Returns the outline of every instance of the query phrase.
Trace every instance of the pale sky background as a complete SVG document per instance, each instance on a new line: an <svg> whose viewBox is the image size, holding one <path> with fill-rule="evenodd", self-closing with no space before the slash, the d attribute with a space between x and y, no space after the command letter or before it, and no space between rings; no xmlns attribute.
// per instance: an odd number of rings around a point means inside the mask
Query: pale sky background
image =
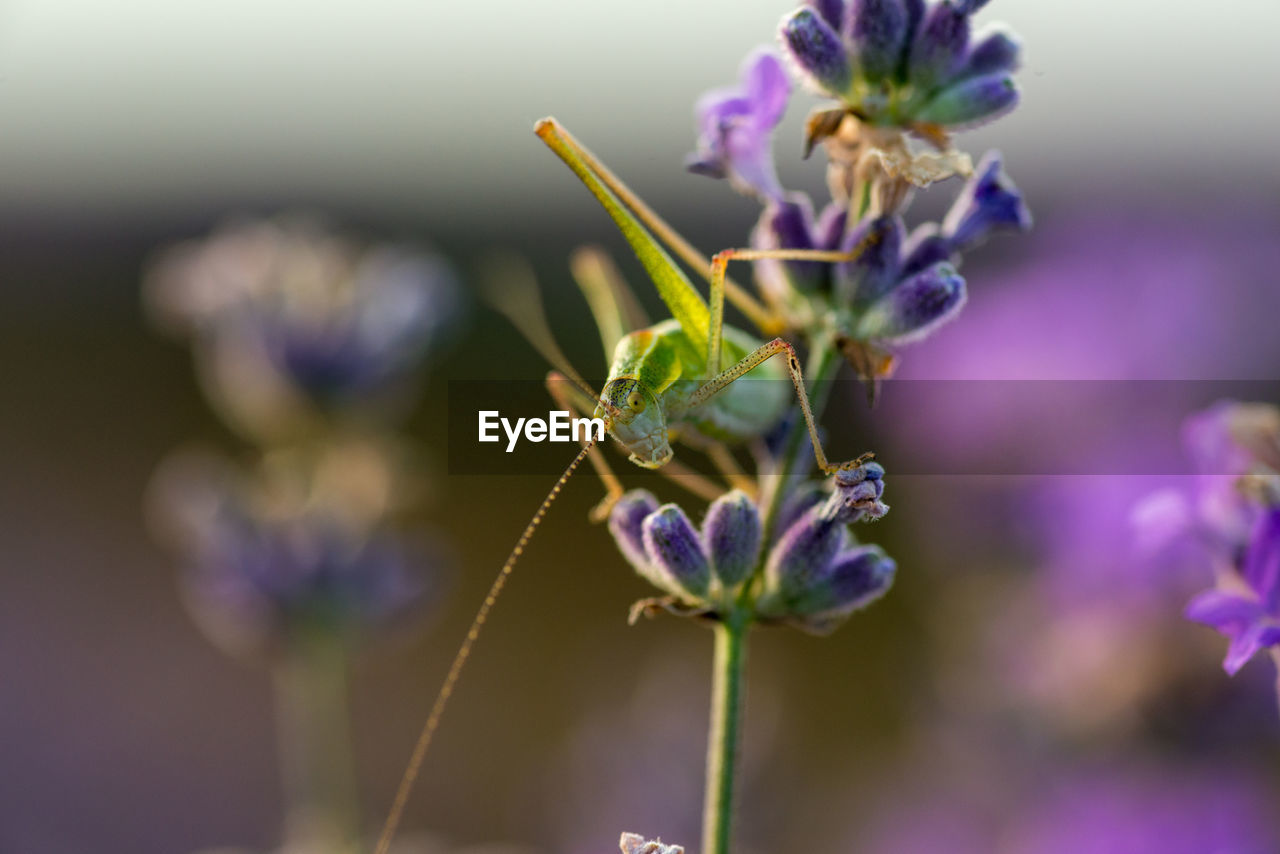
<svg viewBox="0 0 1280 854"><path fill-rule="evenodd" d="M572 0L461 2L386 0L341 3L312 0L11 0L0 5L0 211L73 211L120 215L161 213L188 205L294 193L427 215L528 217L577 193L529 133L533 119L554 113L650 197L700 191L679 169L692 140L691 102L704 88L732 81L741 58L753 45L773 40L777 22L794 4L785 0ZM1275 107L1280 55L1275 45L1280 5L1272 0L1228 0L1213 4L1151 0L994 0L980 18L1008 22L1026 42L1023 109L994 127L968 135L966 148L998 143L1023 185L1055 183L1082 190L1113 177L1165 185L1182 179L1245 188L1278 185ZM801 119L814 101L805 94L793 102L781 141L785 175L816 174L791 161Z"/></svg>

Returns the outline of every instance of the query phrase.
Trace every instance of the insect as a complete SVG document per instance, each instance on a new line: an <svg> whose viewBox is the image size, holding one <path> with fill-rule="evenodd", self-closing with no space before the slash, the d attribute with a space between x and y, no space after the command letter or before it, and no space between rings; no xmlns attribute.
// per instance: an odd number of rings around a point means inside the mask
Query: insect
<svg viewBox="0 0 1280 854"><path fill-rule="evenodd" d="M607 381L598 394L573 370L556 345L538 309L508 304L503 310L556 369L548 378L548 388L560 405L604 419L607 431L640 467L668 472L677 467L687 480L693 476L674 461L673 439L703 448L731 482L744 480L721 443L738 443L763 436L788 414L791 393L781 380L789 377L803 414L818 467L827 474L861 465L870 455L841 463L829 463L820 441L795 347L780 336L764 342L724 323L724 302L729 299L764 332L780 330L784 321L726 276L729 261L769 258L831 262L852 261L864 247L849 252L732 249L721 252L708 261L679 236L553 118L537 122L534 132L581 180L614 221L645 268L672 318L624 334L625 315L635 316L623 289L596 254L578 256L579 280L595 315L606 349L614 349ZM419 737L374 854L386 854L420 766L475 642L505 584L537 527L571 475L588 458L606 483L607 494L592 515L603 519L624 490L594 441L588 440L540 505L496 577L452 663ZM711 299L705 301L645 224L693 268L707 270ZM715 496L722 490L693 478L693 489ZM749 373L767 382L738 382Z"/></svg>

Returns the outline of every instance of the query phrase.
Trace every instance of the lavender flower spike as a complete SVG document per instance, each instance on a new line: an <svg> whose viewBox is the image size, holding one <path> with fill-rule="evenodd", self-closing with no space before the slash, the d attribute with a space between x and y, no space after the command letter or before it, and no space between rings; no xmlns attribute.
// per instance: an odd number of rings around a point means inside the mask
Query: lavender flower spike
<svg viewBox="0 0 1280 854"><path fill-rule="evenodd" d="M867 125L911 131L952 131L989 120L1015 107L1019 97L1011 76L1019 64L1020 45L1016 39L998 28L972 36L972 17L985 3L981 0L860 0L814 0L784 18L780 35L796 72L814 89L841 102L844 108L824 112L827 122L847 113Z"/></svg>
<svg viewBox="0 0 1280 854"><path fill-rule="evenodd" d="M718 178L728 178L738 191L765 199L780 200L784 194L775 169L772 151L772 132L784 114L792 88L778 57L768 48L759 48L746 58L740 73L741 84L736 87L711 91L702 96L695 108L699 133L696 151L687 157L686 166L692 172Z"/></svg>
<svg viewBox="0 0 1280 854"><path fill-rule="evenodd" d="M1201 594L1190 603L1185 614L1189 619L1213 627L1229 638L1230 644L1223 667L1232 676L1259 650L1280 645L1280 507L1273 507L1257 521L1245 554L1241 575L1247 589L1240 592L1213 590Z"/></svg>

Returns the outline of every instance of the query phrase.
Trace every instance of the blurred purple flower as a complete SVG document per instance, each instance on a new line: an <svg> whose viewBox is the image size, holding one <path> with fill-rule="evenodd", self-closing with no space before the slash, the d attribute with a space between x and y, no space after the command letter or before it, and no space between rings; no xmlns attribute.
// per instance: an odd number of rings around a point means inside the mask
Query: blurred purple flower
<svg viewBox="0 0 1280 854"><path fill-rule="evenodd" d="M1280 411L1272 406L1224 401L1189 419L1184 429L1188 449L1202 475L1197 477L1195 494L1189 498L1172 491L1159 492L1140 505L1135 516L1147 529L1147 542L1172 541L1183 535L1205 549L1215 570L1218 588L1200 594L1187 606L1187 617L1217 629L1232 641L1223 666L1233 676L1258 650L1280 644Z"/></svg>
<svg viewBox="0 0 1280 854"><path fill-rule="evenodd" d="M330 503L317 493L299 500L275 493L268 482L256 482L218 459L179 455L159 470L152 492L155 517L183 559L182 583L195 616L211 637L234 651L268 651L298 631L316 630L357 634L403 614L420 602L427 588L415 567L424 555L381 527L372 527L339 503Z"/></svg>
<svg viewBox="0 0 1280 854"><path fill-rule="evenodd" d="M1199 770L1114 764L1106 768L1064 770L1011 789L998 805L967 803L973 796L965 792L923 798L914 788L911 805L889 811L873 825L870 844L858 846L874 854L915 854L922 851L946 851L950 854L986 854L997 850L1020 854L1203 854L1214 851L1235 854L1264 854L1280 843L1265 787L1246 775L1220 768Z"/></svg>
<svg viewBox="0 0 1280 854"><path fill-rule="evenodd" d="M457 314L459 291L449 268L436 256L396 246L363 248L336 236L308 221L297 217L266 221L252 221L224 228L205 240L178 245L164 253L152 269L147 285L150 308L164 323L192 336L212 395L238 421L261 433L287 420L299 399L321 409L360 403L407 389L407 380L448 337Z"/></svg>
<svg viewBox="0 0 1280 854"><path fill-rule="evenodd" d="M772 149L772 132L784 115L790 93L790 83L777 56L767 48L759 48L746 58L740 72L741 84L735 87L713 90L702 95L695 108L698 131L697 150L687 158L686 165L690 171L716 178L728 178L740 192L776 201L782 198L783 191L776 173Z"/></svg>

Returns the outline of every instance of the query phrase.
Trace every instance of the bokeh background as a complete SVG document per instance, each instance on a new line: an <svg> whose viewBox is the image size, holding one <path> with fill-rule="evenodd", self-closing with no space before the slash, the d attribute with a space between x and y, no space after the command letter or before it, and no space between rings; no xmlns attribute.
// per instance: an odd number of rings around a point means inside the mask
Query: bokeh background
<svg viewBox="0 0 1280 854"><path fill-rule="evenodd" d="M279 844L282 806L268 671L219 652L200 632L179 600L175 558L148 533L142 498L160 460L189 441L239 448L199 391L187 347L156 332L141 304L141 279L160 246L206 234L229 216L308 209L361 236L431 245L471 284L494 250L514 250L533 261L564 348L590 374L599 349L567 270L568 252L587 241L623 253L608 221L530 132L533 119L553 113L704 250L743 244L757 207L680 166L693 141L691 103L705 88L730 82L748 49L770 39L787 2L514 3L6 2L0 10L0 851L186 852L223 845L264 852ZM876 851L1066 851L1280 851L1273 811L1279 745L1267 662L1228 682L1218 666L1222 640L1179 619L1184 596L1204 580L1134 554L1128 523L1131 506L1179 464L1129 465L1155 438L1176 450L1177 422L1114 409L1115 390L1067 408L1049 435L995 401L877 432L894 511L872 532L901 565L892 595L826 640L768 631L754 638L742 833L745 851ZM971 152L996 144L1038 218L1032 235L994 241L966 266L971 302L957 323L907 353L902 376L921 380L1275 380L1280 169L1274 156L1277 9L1262 0L1199 4L999 0L981 17L1011 23L1027 44L1023 108L962 140ZM513 841L543 852L608 852L623 829L692 843L697 834L710 643L700 627L667 620L626 627L627 605L644 593L603 530L584 521L598 485L581 476L547 522L479 647L405 821L459 845ZM539 378L543 366L502 319L473 303L449 355L435 364L403 431L435 473L417 520L453 554L422 619L404 622L361 654L351 688L359 783L369 825L380 821L448 659L485 587L550 481L545 475L450 475L446 404L449 380ZM962 460L1014 448L1029 473L893 476L893 460L942 447ZM1107 456L1089 476L1048 476L1036 453L1059 460L1077 435L1115 428ZM778 139L784 182L819 192L822 169L797 158L805 98L794 101ZM1189 413L1219 391L1204 381L1177 386ZM1140 847L1150 827L1164 828L1185 847ZM1100 828L1095 836L1064 841L1063 829Z"/></svg>

